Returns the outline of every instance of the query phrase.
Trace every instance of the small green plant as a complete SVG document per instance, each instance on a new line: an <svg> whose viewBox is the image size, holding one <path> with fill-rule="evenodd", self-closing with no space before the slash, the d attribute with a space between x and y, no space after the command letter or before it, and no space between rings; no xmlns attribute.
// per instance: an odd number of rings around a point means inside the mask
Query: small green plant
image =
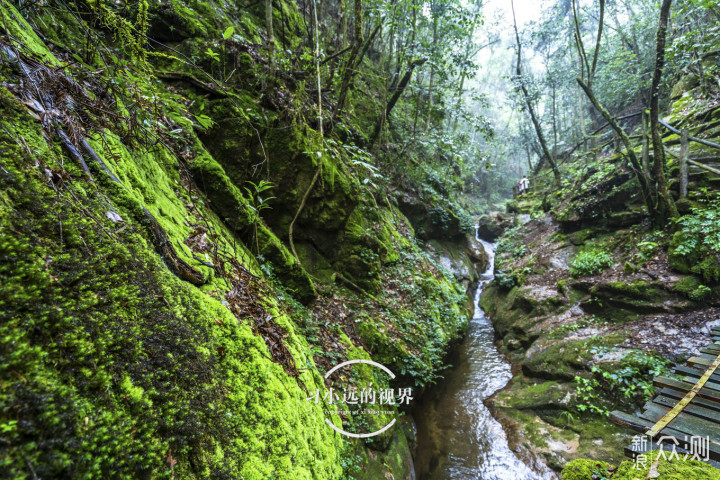
<svg viewBox="0 0 720 480"><path fill-rule="evenodd" d="M664 358L639 352L632 352L624 357L617 368L610 369L595 365L589 372L593 375L588 378L575 376L577 402L576 409L580 412L588 412L607 416L613 405L629 403L639 405L649 400L654 394L653 378L668 371L671 362Z"/></svg>
<svg viewBox="0 0 720 480"><path fill-rule="evenodd" d="M245 189L248 194L248 207L254 212L253 221L254 236L255 240L257 253L259 253L259 242L257 233L258 223L261 218L260 213L266 209L271 208L268 202L276 197L264 197L262 193L274 187L272 183L261 179L257 184L251 181L247 181L250 185L250 187L245 187Z"/></svg>
<svg viewBox="0 0 720 480"><path fill-rule="evenodd" d="M215 52L210 48L208 47L205 53L207 55L215 61L218 61L219 63L219 54Z"/></svg>
<svg viewBox="0 0 720 480"><path fill-rule="evenodd" d="M583 276L596 274L612 266L613 264L613 259L608 253L597 249L589 249L577 255L570 266L570 273L575 278Z"/></svg>
<svg viewBox="0 0 720 480"><path fill-rule="evenodd" d="M557 281L556 287L559 293L563 295L567 294L568 292L567 280L565 279L561 279Z"/></svg>
<svg viewBox="0 0 720 480"><path fill-rule="evenodd" d="M598 466L594 467L592 471L592 479L595 480L611 480L612 476L611 478L612 473L598 465Z"/></svg>
<svg viewBox="0 0 720 480"><path fill-rule="evenodd" d="M230 26L231 27L227 27L223 33L222 52L222 78L225 83L229 79L226 76L226 49L225 44L228 39L233 35L234 31L234 27Z"/></svg>
<svg viewBox="0 0 720 480"><path fill-rule="evenodd" d="M691 272L702 275L706 282L720 282L720 199L711 200L706 200L704 207L693 208L691 214L684 216L677 220L680 230L675 233L668 254L669 263L676 269L686 273Z"/></svg>
<svg viewBox="0 0 720 480"><path fill-rule="evenodd" d="M698 301L702 301L706 300L711 296L712 290L708 287L704 285L700 285L692 292L691 292L689 296L691 300Z"/></svg>
<svg viewBox="0 0 720 480"><path fill-rule="evenodd" d="M590 316L583 316L574 323L570 324L564 324L552 330L549 335L550 338L564 338L570 333L586 328L592 325L599 325L605 323L604 321L594 315Z"/></svg>
<svg viewBox="0 0 720 480"><path fill-rule="evenodd" d="M517 280L513 272L508 273L506 272L498 271L495 275L494 280L498 286L504 289L511 289L517 285Z"/></svg>
<svg viewBox="0 0 720 480"><path fill-rule="evenodd" d="M649 241L643 241L637 244L638 250L634 256L634 260L639 264L645 263L652 257L659 245L657 242Z"/></svg>
<svg viewBox="0 0 720 480"><path fill-rule="evenodd" d="M575 417L570 411L566 410L559 414L559 418L561 418L565 420L565 425L566 427L572 424L575 424Z"/></svg>

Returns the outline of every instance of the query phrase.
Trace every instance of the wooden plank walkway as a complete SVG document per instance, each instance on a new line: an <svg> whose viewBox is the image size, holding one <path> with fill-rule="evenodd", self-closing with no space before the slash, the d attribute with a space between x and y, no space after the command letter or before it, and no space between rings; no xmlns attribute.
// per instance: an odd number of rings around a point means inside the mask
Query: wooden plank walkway
<svg viewBox="0 0 720 480"><path fill-rule="evenodd" d="M656 388L656 396L644 406L640 415L634 415L619 411L615 411L610 414L610 419L613 423L630 429L645 437L646 442L636 442L625 448L626 455L632 458L649 450L658 449L661 443L668 456L674 448L680 455L698 453L698 448L692 442L704 441L706 449L701 452L699 456L715 467L720 468L720 327L714 327L711 331L712 343L700 350L700 355L689 358L684 365L676 365L671 376L659 376L654 378L653 383Z"/></svg>

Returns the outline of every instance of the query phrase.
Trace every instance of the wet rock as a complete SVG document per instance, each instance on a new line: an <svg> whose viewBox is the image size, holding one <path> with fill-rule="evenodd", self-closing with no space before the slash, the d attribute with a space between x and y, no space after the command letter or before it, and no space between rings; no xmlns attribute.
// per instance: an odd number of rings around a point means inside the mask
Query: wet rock
<svg viewBox="0 0 720 480"><path fill-rule="evenodd" d="M693 74L687 74L680 79L673 87L671 91L670 98L673 100L677 100L681 98L685 92L689 91L696 87L700 82L697 75Z"/></svg>
<svg viewBox="0 0 720 480"><path fill-rule="evenodd" d="M519 339L512 337L514 338L507 338L505 344L508 350L512 351L519 350L522 348L522 344Z"/></svg>
<svg viewBox="0 0 720 480"><path fill-rule="evenodd" d="M476 268L481 274L487 270L489 260L487 253L483 244L475 238L469 237L468 236L466 248L470 259L476 267Z"/></svg>
<svg viewBox="0 0 720 480"><path fill-rule="evenodd" d="M530 222L532 218L531 218L530 214L518 214L516 218L518 223L521 225L524 225Z"/></svg>
<svg viewBox="0 0 720 480"><path fill-rule="evenodd" d="M508 229L512 227L513 222L511 217L501 212L493 212L482 216L478 220L478 236L483 239L490 242L494 241Z"/></svg>
<svg viewBox="0 0 720 480"><path fill-rule="evenodd" d="M409 220L413 227L417 236L424 240L456 240L461 239L469 233L468 228L472 225L465 225L462 219L448 205L444 207L439 205L435 201L431 202L424 201L419 194L404 192L397 197L399 209Z"/></svg>
<svg viewBox="0 0 720 480"><path fill-rule="evenodd" d="M472 286L479 280L479 276L487 269L488 261L488 257L484 247L481 242L468 236L464 241L458 242L453 242L434 240L430 241L429 245L436 254L442 266L453 274L458 282L462 284L469 291Z"/></svg>
<svg viewBox="0 0 720 480"><path fill-rule="evenodd" d="M643 212L638 209L636 210L625 210L623 211L610 213L606 221L608 226L616 228L624 228L641 223L643 218Z"/></svg>

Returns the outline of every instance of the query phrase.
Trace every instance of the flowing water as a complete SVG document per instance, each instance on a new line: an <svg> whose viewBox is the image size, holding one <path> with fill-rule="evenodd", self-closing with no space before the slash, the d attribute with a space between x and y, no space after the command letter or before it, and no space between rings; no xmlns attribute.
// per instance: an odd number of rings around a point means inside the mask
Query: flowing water
<svg viewBox="0 0 720 480"><path fill-rule="evenodd" d="M494 245L481 240L489 258L488 270L483 274L475 296L476 310L468 328L466 337L449 360L452 365L438 385L427 392L413 413L418 429L418 449L415 461L416 479L421 480L480 479L485 480L533 480L546 478L534 472L516 457L510 449L505 432L501 426L493 417L483 401L507 384L512 377L510 365L496 349L492 324L477 303L484 288L493 278L494 260Z"/></svg>

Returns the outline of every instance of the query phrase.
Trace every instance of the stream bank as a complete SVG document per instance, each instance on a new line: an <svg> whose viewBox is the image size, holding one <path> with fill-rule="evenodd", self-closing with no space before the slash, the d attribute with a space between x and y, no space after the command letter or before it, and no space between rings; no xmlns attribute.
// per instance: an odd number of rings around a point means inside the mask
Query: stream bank
<svg viewBox="0 0 720 480"><path fill-rule="evenodd" d="M720 312L716 301L699 299L693 292L702 281L695 276L680 274L668 265L667 256L659 246L666 240L649 236L642 224L614 230L601 220L596 226L574 231L540 209L541 199L530 197L514 204L528 221L506 231L499 240L495 265L495 279L480 299L480 305L492 319L500 351L506 354L513 364L513 377L507 386L488 400L491 409L510 431L511 449L536 453L554 470L560 472L569 461L579 458L592 458L617 464L625 460L623 448L631 443L633 434L608 422L607 413L617 408L630 412L644 403L651 391L653 373L665 371L671 362L694 354L708 339L709 328L717 324ZM606 263L601 267L584 269L588 263L600 259ZM642 251L642 243L653 240L651 251ZM627 264L642 262L642 266L633 271Z"/></svg>
<svg viewBox="0 0 720 480"><path fill-rule="evenodd" d="M537 473L524 464L508 446L508 439L503 427L493 416L484 403L486 399L505 386L512 377L510 365L498 351L494 342L494 330L491 322L481 308L476 307L466 335L462 342L452 352L448 360L452 367L447 370L441 382L425 393L414 409L413 413L418 433L418 449L415 458L415 468L418 479L469 479L498 480L505 479L530 480L555 478L547 468L537 464L542 473ZM486 269L480 277L474 296L476 306L485 288L493 279L495 245L478 239L487 253L488 260Z"/></svg>

